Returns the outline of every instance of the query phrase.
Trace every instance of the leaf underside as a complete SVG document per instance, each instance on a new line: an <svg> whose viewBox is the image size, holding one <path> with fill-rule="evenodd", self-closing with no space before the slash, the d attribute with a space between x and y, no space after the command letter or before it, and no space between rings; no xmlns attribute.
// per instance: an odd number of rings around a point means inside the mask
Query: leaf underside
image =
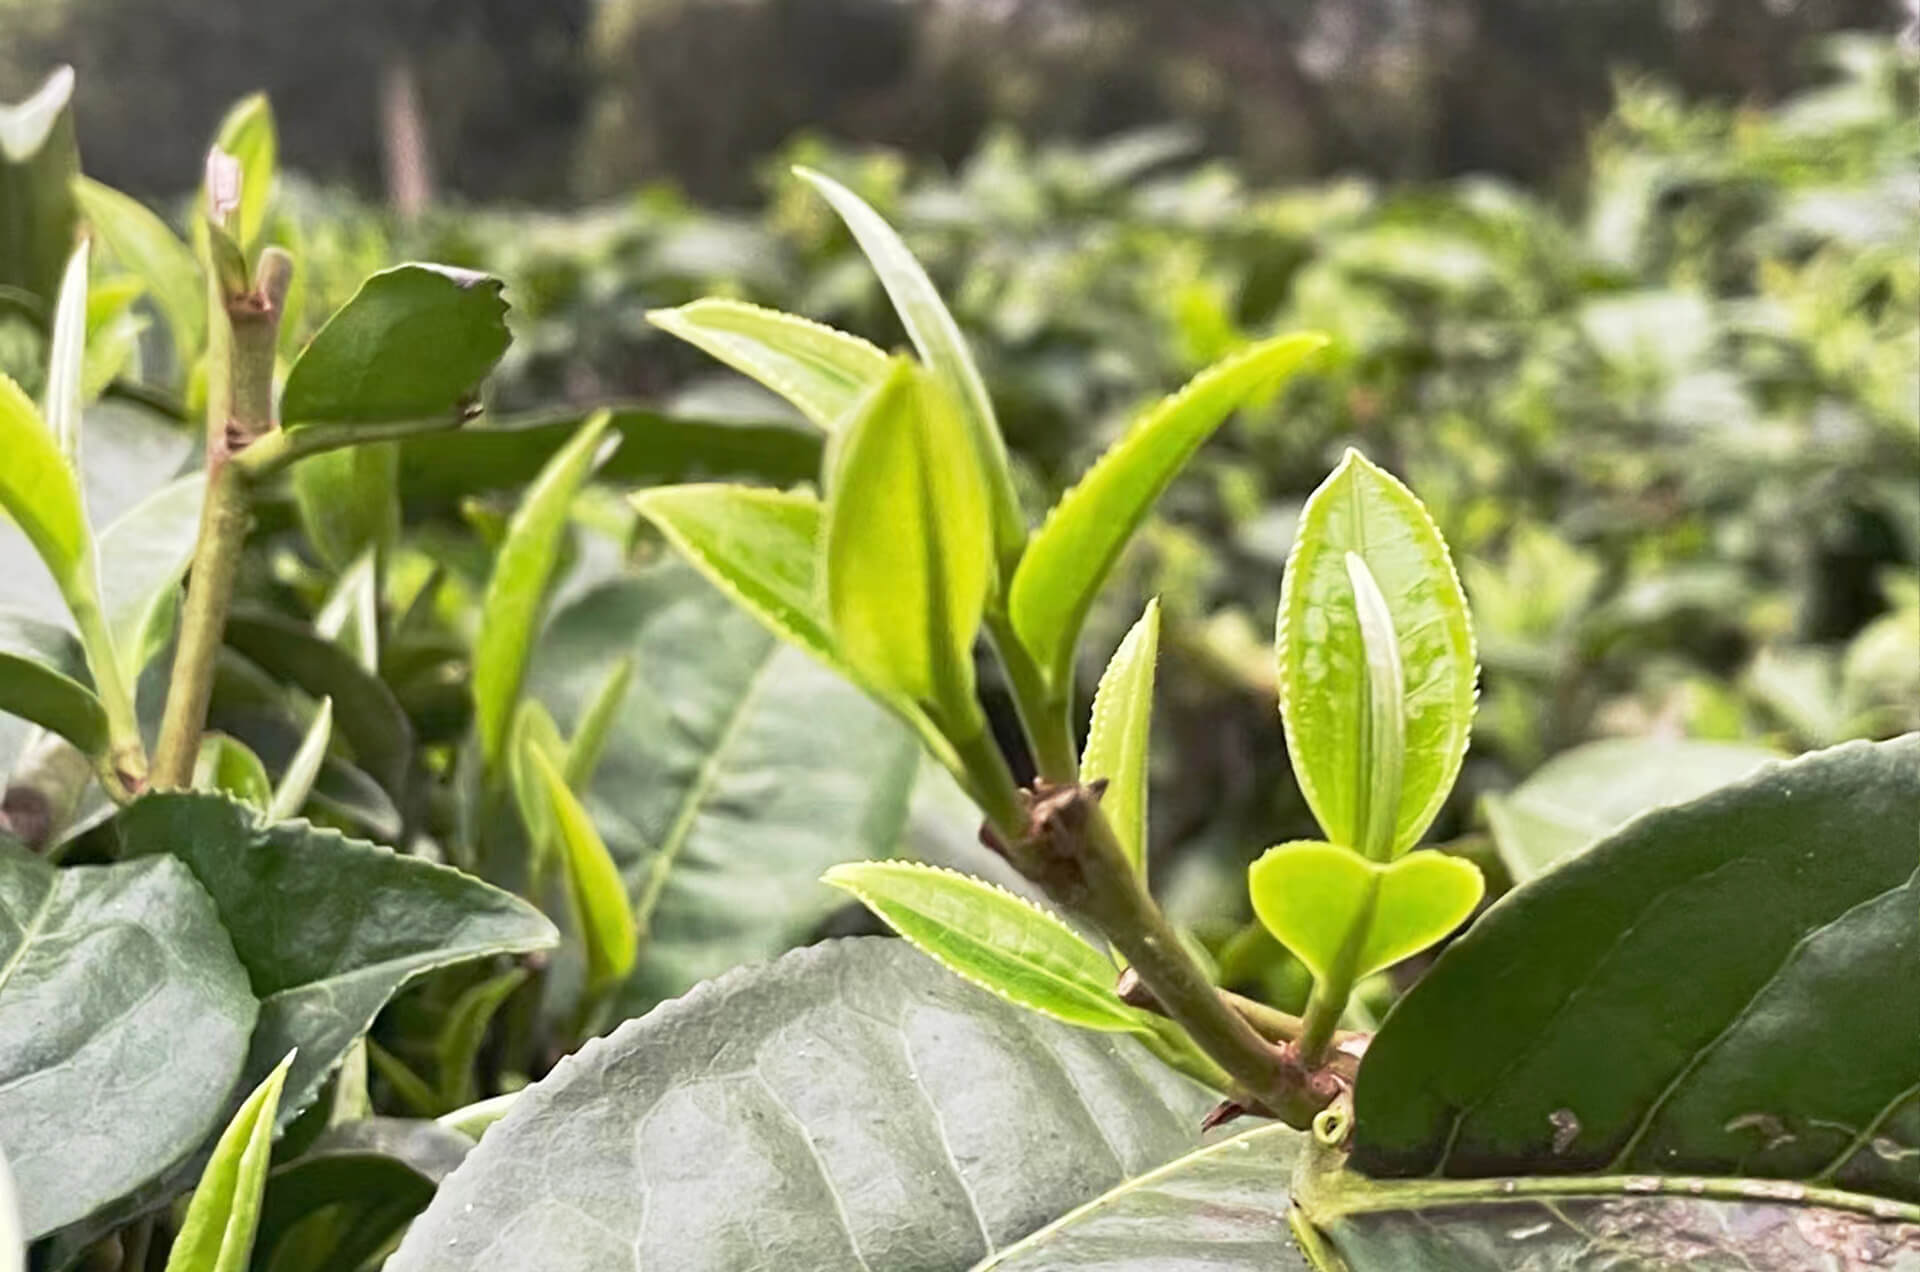
<svg viewBox="0 0 1920 1272"><path fill-rule="evenodd" d="M1129 1040L1073 1030L1014 1007L954 977L901 942L859 938L812 947L711 982L581 1050L525 1094L445 1183L389 1265L391 1272L556 1272L638 1266L707 1272L753 1267L960 1271L1074 1207L1195 1147L1197 1119L1208 1098Z"/></svg>

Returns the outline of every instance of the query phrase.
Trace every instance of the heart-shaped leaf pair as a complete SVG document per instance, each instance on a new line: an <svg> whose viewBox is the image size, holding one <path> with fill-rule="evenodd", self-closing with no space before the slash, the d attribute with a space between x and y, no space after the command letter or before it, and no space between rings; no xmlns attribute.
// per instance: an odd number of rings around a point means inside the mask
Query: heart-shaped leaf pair
<svg viewBox="0 0 1920 1272"><path fill-rule="evenodd" d="M1343 847L1319 841L1295 841L1270 848L1248 869L1253 910L1270 933L1308 966L1317 980L1358 979L1391 965L1439 941L1466 919L1484 893L1484 880L1471 862L1430 851L1416 852L1389 863L1373 862Z"/></svg>

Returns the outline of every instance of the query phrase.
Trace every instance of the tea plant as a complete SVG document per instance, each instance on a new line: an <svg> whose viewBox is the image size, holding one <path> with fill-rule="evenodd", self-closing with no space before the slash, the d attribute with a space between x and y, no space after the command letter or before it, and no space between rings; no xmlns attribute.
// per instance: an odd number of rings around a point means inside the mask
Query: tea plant
<svg viewBox="0 0 1920 1272"><path fill-rule="evenodd" d="M768 451L637 408L482 421L480 384L508 348L498 281L432 265L382 269L310 324L295 222L282 215L271 113L251 98L221 125L186 240L142 206L77 175L61 79L0 119L0 190L45 211L0 257L12 303L39 325L34 392L0 379L1 501L57 588L57 605L0 626L0 710L36 726L9 778L0 878L0 1209L45 1268L879 1268L1270 1267L1903 1266L1920 1258L1920 737L1844 745L1779 764L1757 749L1672 744L1652 762L1575 751L1488 807L1497 845L1423 844L1464 771L1479 675L1466 595L1435 519L1387 469L1350 450L1304 505L1281 580L1271 677L1293 773L1323 837L1269 847L1244 877L1258 931L1309 978L1300 1014L1236 992L1150 889L1149 759L1163 614L1149 601L1086 699L1076 681L1098 599L1158 498L1231 413L1334 361L1311 333L1249 341L1143 412L1033 527L985 377L932 280L886 221L847 186L802 170L872 264L913 349L896 354L831 326L729 299L694 299L650 319L786 399L815 432ZM99 394L201 417L202 471L164 485L97 531ZM849 894L905 939L828 939L798 952ZM1501 620L1526 621L1529 579L1462 563ZM657 485L616 501L593 480L642 485L704 466L783 482ZM1432 965L1379 1021L1381 972L1417 956ZM423 488L460 503L466 534L404 511ZM643 564L657 538L690 565ZM1503 874L1525 882L1475 918ZM472 496L525 484L512 507Z"/></svg>

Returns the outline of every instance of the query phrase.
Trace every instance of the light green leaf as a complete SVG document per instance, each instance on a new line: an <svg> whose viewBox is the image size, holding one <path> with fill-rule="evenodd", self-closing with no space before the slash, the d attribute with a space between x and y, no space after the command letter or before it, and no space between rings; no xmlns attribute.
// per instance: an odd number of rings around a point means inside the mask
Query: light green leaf
<svg viewBox="0 0 1920 1272"><path fill-rule="evenodd" d="M1211 367L1143 415L1056 504L1022 556L1012 582L1009 609L1016 634L1057 689L1070 683L1074 651L1086 613L1121 551L1157 499L1205 439L1250 395L1280 380L1327 343L1317 334L1296 334L1259 343Z"/></svg>
<svg viewBox="0 0 1920 1272"><path fill-rule="evenodd" d="M802 167L793 170L833 205L873 267L920 356L956 407L976 461L975 467L983 484L999 581L1009 579L1027 541L1027 526L1014 489L1007 452L986 388L957 324L924 270L894 230L857 194L825 175Z"/></svg>
<svg viewBox="0 0 1920 1272"><path fill-rule="evenodd" d="M572 441L549 461L524 496L497 557L483 599L473 658L473 688L476 726L488 766L498 771L531 646L538 636L539 619L565 531L568 508L577 492L611 449L601 444L609 417L603 412L589 419Z"/></svg>
<svg viewBox="0 0 1920 1272"><path fill-rule="evenodd" d="M182 859L209 894L261 1001L260 1023L254 1033L248 1078L261 1078L289 1049L298 1048L282 1103L282 1123L307 1108L326 1079L393 994L416 976L478 957L550 948L558 938L551 924L528 904L465 874L300 821L275 823L224 797L202 794L147 794L121 811L111 825L125 856L163 855Z"/></svg>
<svg viewBox="0 0 1920 1272"><path fill-rule="evenodd" d="M272 794L267 809L269 819L277 821L290 819L298 815L312 789L326 755L332 731L332 698L323 696L314 718Z"/></svg>
<svg viewBox="0 0 1920 1272"><path fill-rule="evenodd" d="M399 537L401 518L398 481L399 453L397 442L370 442L313 454L292 466L292 486L303 532L323 561L339 571L370 548L390 549Z"/></svg>
<svg viewBox="0 0 1920 1272"><path fill-rule="evenodd" d="M75 241L77 215L72 190L79 163L70 104L75 78L71 67L56 68L30 98L18 104L0 104L0 227L0 285L18 287L51 306Z"/></svg>
<svg viewBox="0 0 1920 1272"><path fill-rule="evenodd" d="M1115 652L1097 686L1088 737L1081 760L1081 779L1084 784L1103 779L1109 783L1101 799L1102 807L1131 863L1144 874L1147 860L1148 799L1151 717L1160 624L1158 601L1153 599Z"/></svg>
<svg viewBox="0 0 1920 1272"><path fill-rule="evenodd" d="M529 977L525 967L514 967L477 983L464 991L447 1011L434 1045L441 1107L451 1109L472 1103L477 1095L474 1070L488 1026L500 1008Z"/></svg>
<svg viewBox="0 0 1920 1272"><path fill-rule="evenodd" d="M1404 767L1391 851L1397 855L1416 843L1449 796L1467 747L1475 696L1474 644L1466 603L1444 542L1419 500L1397 480L1352 450L1305 505L1283 581L1276 644L1280 706L1291 759L1303 794L1330 840L1358 846L1366 791L1362 776L1371 758L1365 753L1367 655L1345 556L1353 552L1365 563L1391 613L1404 680Z"/></svg>
<svg viewBox="0 0 1920 1272"><path fill-rule="evenodd" d="M972 648L989 590L992 567L986 492L949 396L924 372L902 359L884 384L863 403L848 429L825 513L825 587L836 651L864 682L922 704L949 732L968 737L984 726L974 695Z"/></svg>
<svg viewBox="0 0 1920 1272"><path fill-rule="evenodd" d="M323 425L356 426L344 430L344 436L371 438L374 426L451 425L473 404L478 387L509 345L501 280L482 274L425 264L404 264L371 275L348 303L330 317L288 371L280 411L290 433Z"/></svg>
<svg viewBox="0 0 1920 1272"><path fill-rule="evenodd" d="M651 324L697 347L777 393L823 430L836 431L858 403L889 374L889 356L865 340L798 316L735 301L707 298L673 309L650 311L647 316Z"/></svg>
<svg viewBox="0 0 1920 1272"><path fill-rule="evenodd" d="M294 1056L289 1052L250 1095L227 1125L193 1194L166 1263L167 1272L245 1272L250 1259L270 1162L280 1094Z"/></svg>
<svg viewBox="0 0 1920 1272"><path fill-rule="evenodd" d="M631 971L637 956L639 935L620 874L589 815L569 788L555 763L537 747L530 752L530 762L540 781L562 852L569 894L587 957L589 995L600 993L622 981Z"/></svg>
<svg viewBox="0 0 1920 1272"><path fill-rule="evenodd" d="M314 620L314 630L352 656L370 676L378 676L380 658L379 635L378 561L374 549L368 549L342 572Z"/></svg>
<svg viewBox="0 0 1920 1272"><path fill-rule="evenodd" d="M1920 1047L1915 1046L1920 1010L1920 733L1880 744L1852 743L1767 767L1692 802L1643 814L1579 857L1513 891L1447 949L1389 1015L1362 1059L1355 1092L1354 1166L1369 1175L1461 1178L1511 1175L1738 1176L1772 1183L1775 1200L1813 1184L1895 1202L1920 1219Z"/></svg>
<svg viewBox="0 0 1920 1272"><path fill-rule="evenodd" d="M0 1056L0 1144L14 1172L27 1236L36 1239L140 1187L196 1147L218 1127L242 1067L258 1007L213 904L183 863L168 857L114 865L60 869L13 851L0 850L0 964L9 972L0 985L0 1037L16 1040Z"/></svg>
<svg viewBox="0 0 1920 1272"><path fill-rule="evenodd" d="M74 191L94 236L105 243L119 263L143 281L168 326L183 372L198 356L206 341L206 295L200 269L191 249L160 218L132 197L82 176L74 182Z"/></svg>
<svg viewBox="0 0 1920 1272"><path fill-rule="evenodd" d="M240 99L229 110L216 133L212 146L237 161L240 171L240 197L230 230L241 249L251 255L263 232L276 177L277 135L270 106L265 94L256 93ZM195 204L195 219L208 215L204 190Z"/></svg>
<svg viewBox="0 0 1920 1272"><path fill-rule="evenodd" d="M244 743L224 733L210 732L203 737L193 776L193 789L203 791L224 793L255 809L264 811L272 800L272 787L263 763Z"/></svg>
<svg viewBox="0 0 1920 1272"><path fill-rule="evenodd" d="M1349 984L1415 954L1445 937L1470 915L1484 893L1484 881L1472 862L1426 850L1388 863L1372 862L1341 846L1302 840L1270 848L1249 867L1249 886L1254 912L1270 933L1313 972L1317 980L1346 979Z"/></svg>
<svg viewBox="0 0 1920 1272"><path fill-rule="evenodd" d="M1390 861L1395 855L1399 808L1405 768L1405 684L1392 615L1366 563L1360 555L1349 550L1344 560L1361 638L1365 672L1361 685L1358 787L1353 845L1365 856L1376 861Z"/></svg>
<svg viewBox="0 0 1920 1272"><path fill-rule="evenodd" d="M1147 1028L1139 1013L1115 997L1115 965L1102 953L1055 916L998 887L959 872L909 861L866 861L835 866L822 876L823 881L852 894L908 941L954 973L1014 1003L1076 1026L1110 1032L1145 1032Z"/></svg>
<svg viewBox="0 0 1920 1272"><path fill-rule="evenodd" d="M605 676L599 688L590 698L578 721L574 735L565 747L565 759L562 769L568 788L577 791L590 784L633 681L634 661L630 656L618 660Z"/></svg>
<svg viewBox="0 0 1920 1272"><path fill-rule="evenodd" d="M182 579L194 552L205 489L205 473L197 471L158 488L107 526L100 536L97 549L103 609L124 679L131 685L170 640Z"/></svg>
<svg viewBox="0 0 1920 1272"><path fill-rule="evenodd" d="M507 752L509 785L528 838L530 895L539 896L551 850L553 830L553 811L544 794L542 780L533 763L533 754L564 755L568 749L555 721L543 703L533 698L522 699L516 712Z"/></svg>
<svg viewBox="0 0 1920 1272"><path fill-rule="evenodd" d="M1229 1272L1311 1272L1312 1266L1287 1231L1288 1192L1307 1137L1287 1126L1271 1124L1206 1146L1128 1180L974 1266L970 1272ZM1419 1264L1355 1264L1356 1272L1412 1272Z"/></svg>
<svg viewBox="0 0 1920 1272"><path fill-rule="evenodd" d="M76 640L63 628L0 611L0 712L23 718L67 740L85 754L96 759L105 755L109 747L108 724L104 707L89 686L84 656Z"/></svg>
<svg viewBox="0 0 1920 1272"><path fill-rule="evenodd" d="M20 527L53 576L70 607L79 596L84 604L91 603L96 590L91 561L91 542L77 477L31 399L11 379L0 373L0 451L7 459L0 466L0 506Z"/></svg>
<svg viewBox="0 0 1920 1272"><path fill-rule="evenodd" d="M80 470L81 417L88 324L89 245L83 238L68 260L58 296L51 336L47 382L43 402L43 414L48 430L76 473Z"/></svg>
<svg viewBox="0 0 1920 1272"><path fill-rule="evenodd" d="M521 1272L525 1269L907 1269L960 1272L1065 1212L1197 1147L1197 1123L1213 1097L1153 1060L1134 1039L1071 1028L1011 1005L951 975L899 941L866 939L823 943L708 984L617 1031L524 1092L446 1182L387 1265L389 1272Z"/></svg>
<svg viewBox="0 0 1920 1272"><path fill-rule="evenodd" d="M1763 764L1783 757L1774 752L1750 745L1690 740L1612 739L1586 744L1553 758L1508 794L1485 796L1484 806L1500 857L1517 883L1527 881L1572 858L1651 808L1686 802L1747 775Z"/></svg>
<svg viewBox="0 0 1920 1272"><path fill-rule="evenodd" d="M810 494L722 484L665 486L635 493L633 505L712 583L774 633L829 666L839 666L818 572L821 549L822 505Z"/></svg>
<svg viewBox="0 0 1920 1272"><path fill-rule="evenodd" d="M556 614L539 643L527 681L527 699L549 704L562 724L580 732L614 665L630 658L634 672L591 782L578 792L620 870L647 952L612 1003L614 1018L637 1014L705 979L807 940L841 906L839 895L816 884L821 872L840 862L893 855L901 841L920 764L914 739L884 709L837 675L776 640L691 570L672 563L591 591Z"/></svg>

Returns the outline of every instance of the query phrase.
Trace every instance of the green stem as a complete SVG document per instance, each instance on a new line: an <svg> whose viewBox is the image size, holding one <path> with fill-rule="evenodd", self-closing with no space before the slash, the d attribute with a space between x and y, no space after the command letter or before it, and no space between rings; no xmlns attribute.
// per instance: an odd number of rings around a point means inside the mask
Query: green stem
<svg viewBox="0 0 1920 1272"><path fill-rule="evenodd" d="M140 731L133 692L122 671L121 664L99 604L90 587L76 590L68 601L108 723L109 751L100 767L103 785L117 802L124 803L146 783L147 759Z"/></svg>
<svg viewBox="0 0 1920 1272"><path fill-rule="evenodd" d="M1342 947L1325 976L1316 980L1303 1017L1298 1047L1301 1061L1310 1068L1320 1067L1335 1036L1354 987L1360 954L1372 923L1378 898L1379 876L1372 874L1367 895Z"/></svg>
<svg viewBox="0 0 1920 1272"><path fill-rule="evenodd" d="M1040 776L1055 784L1072 784L1078 778L1078 752L1071 721L1071 685L1057 692L1049 688L1047 677L1020 640L1004 610L990 610L986 619L988 630L1011 687L1017 713Z"/></svg>
<svg viewBox="0 0 1920 1272"><path fill-rule="evenodd" d="M987 822L1004 842L1013 842L1022 832L1026 819L1022 797L1003 756L988 729L983 727L965 741L946 738L961 766L960 777L967 793L986 816Z"/></svg>
<svg viewBox="0 0 1920 1272"><path fill-rule="evenodd" d="M1121 953L1167 1015L1184 1030L1195 1046L1231 1076L1237 1096L1257 1109L1301 1128L1337 1093L1331 1077L1308 1073L1260 1035L1244 1017L1230 1007L1178 937L1130 863L1091 789L1077 784L1060 788L1042 784L1030 802L1027 834L1009 845L1009 860L1057 902L1086 916Z"/></svg>

